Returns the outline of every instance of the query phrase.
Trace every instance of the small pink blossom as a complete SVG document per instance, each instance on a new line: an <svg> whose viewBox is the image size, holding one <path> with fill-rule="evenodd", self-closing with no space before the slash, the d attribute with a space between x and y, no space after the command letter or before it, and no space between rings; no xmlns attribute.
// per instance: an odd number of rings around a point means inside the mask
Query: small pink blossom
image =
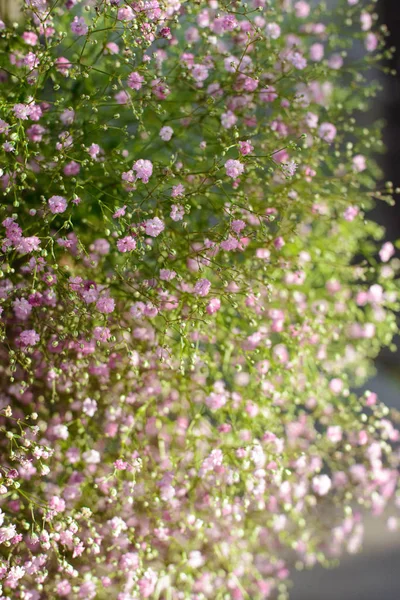
<svg viewBox="0 0 400 600"><path fill-rule="evenodd" d="M312 488L315 493L320 496L325 496L330 491L332 484L331 480L328 475L322 474L314 477L312 481Z"/></svg>
<svg viewBox="0 0 400 600"><path fill-rule="evenodd" d="M336 127L331 123L325 122L324 121L319 128L318 132L320 137L325 141L329 143L333 142L336 136L337 132Z"/></svg>
<svg viewBox="0 0 400 600"><path fill-rule="evenodd" d="M119 9L118 8L117 19L121 21L128 21L128 22L133 20L136 18L133 10L130 6L126 6Z"/></svg>
<svg viewBox="0 0 400 600"><path fill-rule="evenodd" d="M165 229L165 225L163 221L159 218L157 217L152 218L154 219L150 219L145 222L145 230L146 234L152 237L156 237Z"/></svg>
<svg viewBox="0 0 400 600"><path fill-rule="evenodd" d="M175 198L178 197L182 197L185 193L185 189L183 185L181 184L172 187L171 197Z"/></svg>
<svg viewBox="0 0 400 600"><path fill-rule="evenodd" d="M166 281L170 281L176 277L176 272L168 269L161 269L160 272L160 279Z"/></svg>
<svg viewBox="0 0 400 600"><path fill-rule="evenodd" d="M115 303L114 299L107 297L101 297L101 298L97 300L96 305L97 310L102 313L105 314L109 314L113 312L115 308Z"/></svg>
<svg viewBox="0 0 400 600"><path fill-rule="evenodd" d="M244 171L244 166L240 161L232 159L229 159L225 164L226 174L230 177L235 179L241 175Z"/></svg>
<svg viewBox="0 0 400 600"><path fill-rule="evenodd" d="M127 236L125 237L120 239L117 243L117 247L120 252L124 253L129 252L135 249L136 247L136 240L131 236Z"/></svg>
<svg viewBox="0 0 400 600"><path fill-rule="evenodd" d="M83 401L82 405L82 409L83 413L90 417L93 417L97 411L97 402L91 398L87 398Z"/></svg>
<svg viewBox="0 0 400 600"><path fill-rule="evenodd" d="M50 210L53 214L57 214L65 212L67 208L67 201L64 197L55 195L50 198L49 197L48 203Z"/></svg>
<svg viewBox="0 0 400 600"><path fill-rule="evenodd" d="M242 156L245 156L252 153L250 152L253 152L254 148L250 141L240 141L239 144L239 151Z"/></svg>
<svg viewBox="0 0 400 600"><path fill-rule="evenodd" d="M392 243L390 242L385 242L379 252L379 255L382 262L387 262L393 257L395 253L395 249Z"/></svg>
<svg viewBox="0 0 400 600"><path fill-rule="evenodd" d="M173 221L177 222L183 219L185 212L184 208L182 205L172 204L171 209L170 216Z"/></svg>
<svg viewBox="0 0 400 600"><path fill-rule="evenodd" d="M128 77L127 83L128 87L137 91L141 89L142 85L144 82L144 77L137 72L132 72Z"/></svg>
<svg viewBox="0 0 400 600"><path fill-rule="evenodd" d="M149 179L153 172L153 166L151 161L144 159L140 159L133 164L132 168L136 173L136 178L141 179L144 183L148 183Z"/></svg>
<svg viewBox="0 0 400 600"><path fill-rule="evenodd" d="M161 128L160 133L160 138L164 141L170 141L174 133L172 128L168 126L165 126Z"/></svg>
<svg viewBox="0 0 400 600"><path fill-rule="evenodd" d="M207 305L206 310L209 315L210 315L214 314L220 310L221 305L221 301L217 298L212 298Z"/></svg>
<svg viewBox="0 0 400 600"><path fill-rule="evenodd" d="M207 279L203 278L204 279L201 279L195 284L194 291L195 294L202 297L207 296L210 290L211 286L211 282Z"/></svg>
<svg viewBox="0 0 400 600"><path fill-rule="evenodd" d="M30 346L34 346L38 344L40 340L40 337L33 328L30 330L26 330L20 333L19 340L22 346L26 347Z"/></svg>
<svg viewBox="0 0 400 600"><path fill-rule="evenodd" d="M74 34L79 36L84 35L86 35L88 31L88 27L83 17L81 17L75 16L71 24L71 30Z"/></svg>

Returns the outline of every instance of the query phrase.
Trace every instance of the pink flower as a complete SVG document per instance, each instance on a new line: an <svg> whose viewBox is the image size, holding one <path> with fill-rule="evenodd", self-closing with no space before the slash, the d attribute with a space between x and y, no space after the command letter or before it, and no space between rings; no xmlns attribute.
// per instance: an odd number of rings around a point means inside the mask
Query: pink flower
<svg viewBox="0 0 400 600"><path fill-rule="evenodd" d="M245 156L252 153L251 152L255 149L254 148L250 141L240 141L239 144L239 151L242 156Z"/></svg>
<svg viewBox="0 0 400 600"><path fill-rule="evenodd" d="M164 141L170 141L174 132L172 128L168 126L165 126L161 128L160 133L160 138Z"/></svg>
<svg viewBox="0 0 400 600"><path fill-rule="evenodd" d="M97 411L97 402L94 400L90 398L86 398L83 403L82 405L82 409L83 413L90 417L93 417Z"/></svg>
<svg viewBox="0 0 400 600"><path fill-rule="evenodd" d="M160 278L161 280L170 281L176 277L176 272L171 270L165 269L161 269L160 272Z"/></svg>
<svg viewBox="0 0 400 600"><path fill-rule="evenodd" d="M110 339L111 335L110 329L106 327L96 326L93 331L93 336L96 340L104 342L108 341Z"/></svg>
<svg viewBox="0 0 400 600"><path fill-rule="evenodd" d="M133 170L136 171L136 178L141 179L144 183L148 183L149 179L153 172L153 166L150 160L140 159L134 163L132 167Z"/></svg>
<svg viewBox="0 0 400 600"><path fill-rule="evenodd" d="M232 159L229 159L225 164L226 174L230 177L235 179L241 175L244 171L244 166L240 161Z"/></svg>
<svg viewBox="0 0 400 600"><path fill-rule="evenodd" d="M104 314L108 314L113 312L115 307L115 303L114 299L107 297L101 297L101 298L97 300L96 305L97 310L100 312Z"/></svg>
<svg viewBox="0 0 400 600"><path fill-rule="evenodd" d="M117 246L118 250L123 253L129 252L135 249L136 247L136 243L135 239L131 236L127 236L123 238L119 240L118 239Z"/></svg>
<svg viewBox="0 0 400 600"><path fill-rule="evenodd" d="M117 15L117 19L121 21L131 21L135 19L135 15L133 9L129 6L125 6L127 7L120 8L118 11Z"/></svg>
<svg viewBox="0 0 400 600"><path fill-rule="evenodd" d="M352 160L353 168L356 172L361 172L365 170L366 168L366 160L365 156L359 154L354 156Z"/></svg>
<svg viewBox="0 0 400 600"><path fill-rule="evenodd" d="M113 213L113 218L120 218L120 217L125 215L126 211L126 205L125 205L122 207L118 208L114 214Z"/></svg>
<svg viewBox="0 0 400 600"><path fill-rule="evenodd" d="M106 44L106 47L109 54L118 54L119 52L119 48L117 44L113 42L110 42Z"/></svg>
<svg viewBox="0 0 400 600"><path fill-rule="evenodd" d="M238 119L237 117L232 111L228 110L227 112L222 114L221 117L221 122L222 126L226 129L229 129L233 127L236 123Z"/></svg>
<svg viewBox="0 0 400 600"><path fill-rule="evenodd" d="M114 97L117 103L117 104L124 105L128 103L129 101L130 96L129 95L125 90L122 90L116 94L115 95Z"/></svg>
<svg viewBox="0 0 400 600"><path fill-rule="evenodd" d="M299 0L299 1L295 3L294 7L296 15L299 18L304 18L308 16L311 10L309 4L303 0Z"/></svg>
<svg viewBox="0 0 400 600"><path fill-rule="evenodd" d="M30 303L24 298L20 298L22 299L16 299L13 303L14 312L16 316L17 319L24 320L28 319L31 313L32 309L32 307Z"/></svg>
<svg viewBox="0 0 400 600"><path fill-rule="evenodd" d="M277 23L273 22L272 23L268 23L266 26L266 36L274 40L279 38L281 34L281 29L280 27Z"/></svg>
<svg viewBox="0 0 400 600"><path fill-rule="evenodd" d="M22 36L24 42L28 45L33 46L37 45L38 41L38 36L33 32L29 31L25 31Z"/></svg>
<svg viewBox="0 0 400 600"><path fill-rule="evenodd" d="M212 298L209 302L206 308L207 313L210 315L214 314L215 313L220 309L221 305L221 303L219 299L217 298Z"/></svg>
<svg viewBox="0 0 400 600"><path fill-rule="evenodd" d="M315 493L320 496L324 496L330 491L332 484L331 480L327 474L321 474L323 475L318 475L313 478L312 483L312 488Z"/></svg>
<svg viewBox="0 0 400 600"><path fill-rule="evenodd" d="M73 123L75 118L75 111L72 109L65 109L62 114L61 112L60 118L61 122L65 125L69 125Z"/></svg>
<svg viewBox="0 0 400 600"><path fill-rule="evenodd" d="M211 283L208 279L202 278L195 284L194 291L195 294L202 297L207 296L209 292L211 287Z"/></svg>
<svg viewBox="0 0 400 600"><path fill-rule="evenodd" d="M330 143L335 139L337 131L335 126L331 123L325 122L324 121L319 128L318 132L320 137L325 141L329 143Z"/></svg>
<svg viewBox="0 0 400 600"><path fill-rule="evenodd" d="M88 152L91 157L91 158L96 159L101 153L101 149L99 145L94 143L92 143L88 150Z"/></svg>
<svg viewBox="0 0 400 600"><path fill-rule="evenodd" d="M307 61L304 57L300 52L296 51L297 52L291 52L288 57L288 60L292 63L294 67L300 70L301 70L305 69L307 65Z"/></svg>
<svg viewBox="0 0 400 600"><path fill-rule="evenodd" d="M380 251L379 250L379 255L382 262L387 262L393 257L395 253L395 249L392 243L391 242L388 242L384 243Z"/></svg>
<svg viewBox="0 0 400 600"><path fill-rule="evenodd" d="M74 34L79 36L81 35L85 35L88 31L88 27L83 17L81 17L75 16L71 24L71 30Z"/></svg>
<svg viewBox="0 0 400 600"><path fill-rule="evenodd" d="M245 222L239 219L240 220L236 220L232 221L231 226L232 230L237 234L241 234L240 233L246 226Z"/></svg>
<svg viewBox="0 0 400 600"><path fill-rule="evenodd" d="M4 134L7 135L9 131L9 127L10 127L8 123L2 119L0 119L0 134Z"/></svg>
<svg viewBox="0 0 400 600"><path fill-rule="evenodd" d="M149 598L153 594L157 580L156 573L150 569L148 569L143 577L138 581L138 585L141 598Z"/></svg>
<svg viewBox="0 0 400 600"><path fill-rule="evenodd" d="M343 214L344 219L350 222L354 220L357 216L359 213L359 208L354 206L351 206L347 207Z"/></svg>
<svg viewBox="0 0 400 600"><path fill-rule="evenodd" d="M144 81L144 77L137 72L132 72L128 77L127 83L128 87L137 91L140 90Z"/></svg>
<svg viewBox="0 0 400 600"><path fill-rule="evenodd" d="M30 115L30 106L25 104L19 103L14 105L13 109L15 116L19 119L24 120L28 120Z"/></svg>
<svg viewBox="0 0 400 600"><path fill-rule="evenodd" d="M319 43L314 43L310 48L310 57L312 61L317 62L321 61L324 55L324 47L323 45Z"/></svg>
<svg viewBox="0 0 400 600"><path fill-rule="evenodd" d="M185 212L184 208L182 205L172 204L171 209L170 216L173 221L177 222L183 219Z"/></svg>
<svg viewBox="0 0 400 600"><path fill-rule="evenodd" d="M49 197L48 203L50 210L53 214L57 214L65 212L67 208L67 201L64 197L55 195L50 198Z"/></svg>
<svg viewBox="0 0 400 600"><path fill-rule="evenodd" d="M25 347L37 345L40 340L40 337L33 328L30 330L26 330L20 333L19 339L21 346Z"/></svg>
<svg viewBox="0 0 400 600"><path fill-rule="evenodd" d="M145 230L146 234L152 237L156 237L165 229L165 225L163 221L159 218L157 217L152 218L154 219L150 219L145 222Z"/></svg>
<svg viewBox="0 0 400 600"><path fill-rule="evenodd" d="M327 430L327 438L333 443L337 443L341 441L342 439L342 428L339 426L329 426Z"/></svg>
<svg viewBox="0 0 400 600"><path fill-rule="evenodd" d="M63 171L66 176L73 176L77 175L80 171L80 164L74 161L70 161L70 162L66 164L63 170Z"/></svg>
<svg viewBox="0 0 400 600"><path fill-rule="evenodd" d="M365 42L365 47L368 52L372 52L376 50L378 46L378 38L374 33L370 32L366 35Z"/></svg>
<svg viewBox="0 0 400 600"><path fill-rule="evenodd" d="M185 193L185 189L183 185L181 184L172 187L171 197L173 197L174 198L183 196Z"/></svg>

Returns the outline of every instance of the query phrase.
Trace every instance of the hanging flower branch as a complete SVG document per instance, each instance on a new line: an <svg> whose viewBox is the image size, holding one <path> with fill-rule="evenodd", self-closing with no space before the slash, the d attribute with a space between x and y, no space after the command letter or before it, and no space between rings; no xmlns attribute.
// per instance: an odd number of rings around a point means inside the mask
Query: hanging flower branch
<svg viewBox="0 0 400 600"><path fill-rule="evenodd" d="M362 543L364 509L379 514L396 497L398 454L393 449L399 436L383 403L370 391L361 396L351 391L372 373L372 361L383 346L391 346L397 327L399 262L393 244L383 241L384 230L366 217L375 200L392 203L393 186L378 187L380 172L373 156L382 151L381 124L364 128L358 118L379 90L369 71L383 56L385 29L378 26L373 2L339 0L331 13L323 3L285 0L218 1L25 0L25 21L19 27L0 25L1 250L0 317L1 354L0 573L3 599L226 600L286 598L291 565L331 564L342 551L356 552ZM364 46L364 59L354 58L358 46Z"/></svg>

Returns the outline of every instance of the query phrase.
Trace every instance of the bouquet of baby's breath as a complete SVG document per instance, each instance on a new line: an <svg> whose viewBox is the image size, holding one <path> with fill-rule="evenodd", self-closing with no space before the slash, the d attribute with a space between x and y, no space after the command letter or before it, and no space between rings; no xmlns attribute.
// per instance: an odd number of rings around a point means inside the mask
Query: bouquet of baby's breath
<svg viewBox="0 0 400 600"><path fill-rule="evenodd" d="M350 390L369 376L373 359L383 346L391 346L396 327L399 264L392 243L383 243L383 229L366 218L375 199L392 202L392 186L378 187L380 172L373 158L382 148L379 125L366 129L357 124L378 90L370 78L370 66L383 58L385 30L377 24L373 1L339 0L332 14L322 2L313 7L303 0L189 0L26 0L21 25L0 25L1 250L0 319L1 348L0 575L3 600L102 599L205 600L286 598L290 568L333 563L342 551L357 552L362 542L364 509L380 514L396 493L398 457L393 449L399 435L375 393L359 396ZM364 48L362 61L354 58L353 49ZM387 523L396 528L395 515Z"/></svg>

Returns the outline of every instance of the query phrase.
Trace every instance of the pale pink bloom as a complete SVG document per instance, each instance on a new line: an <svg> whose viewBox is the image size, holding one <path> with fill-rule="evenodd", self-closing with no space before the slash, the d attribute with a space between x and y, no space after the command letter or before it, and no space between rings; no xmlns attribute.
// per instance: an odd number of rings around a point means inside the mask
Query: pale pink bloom
<svg viewBox="0 0 400 600"><path fill-rule="evenodd" d="M272 23L268 23L266 26L266 36L274 40L279 38L281 34L281 29L280 27L277 23L273 22Z"/></svg>
<svg viewBox="0 0 400 600"><path fill-rule="evenodd" d="M330 389L335 395L340 394L340 393L343 389L343 382L342 380L338 378L333 378L329 383L329 387Z"/></svg>
<svg viewBox="0 0 400 600"><path fill-rule="evenodd" d="M101 298L97 300L96 305L97 310L102 313L104 314L108 314L113 312L115 307L115 302L112 298L106 297L101 297Z"/></svg>
<svg viewBox="0 0 400 600"><path fill-rule="evenodd" d="M168 126L165 126L161 128L160 133L160 138L164 141L170 141L174 132L172 128Z"/></svg>
<svg viewBox="0 0 400 600"><path fill-rule="evenodd" d="M29 31L25 31L22 36L24 42L28 45L33 46L37 45L38 41L38 35L33 32Z"/></svg>
<svg viewBox="0 0 400 600"><path fill-rule="evenodd" d="M125 237L120 239L117 243L117 247L120 252L124 253L129 252L135 249L136 247L136 243L135 239L131 236L127 236Z"/></svg>
<svg viewBox="0 0 400 600"><path fill-rule="evenodd" d="M255 149L254 148L250 141L240 141L239 144L239 151L242 156L245 156L252 153L251 152Z"/></svg>
<svg viewBox="0 0 400 600"><path fill-rule="evenodd" d="M333 142L336 136L337 131L335 126L331 123L325 122L320 125L318 132L320 137L325 141L329 143Z"/></svg>
<svg viewBox="0 0 400 600"><path fill-rule="evenodd" d="M312 61L317 62L321 61L324 56L324 47L323 45L319 43L314 43L310 48L310 57Z"/></svg>
<svg viewBox="0 0 400 600"><path fill-rule="evenodd" d="M150 219L146 221L144 225L146 234L152 237L156 237L165 229L165 225L163 221L159 218L157 217L152 218L154 219Z"/></svg>
<svg viewBox="0 0 400 600"><path fill-rule="evenodd" d="M215 313L220 310L221 305L221 301L217 298L212 298L209 302L206 308L206 312L210 315L211 315Z"/></svg>
<svg viewBox="0 0 400 600"><path fill-rule="evenodd" d="M331 480L327 474L321 474L323 475L318 475L313 478L312 483L312 488L315 493L320 496L326 495L330 491L332 484Z"/></svg>
<svg viewBox="0 0 400 600"><path fill-rule="evenodd" d="M49 197L48 203L50 210L53 214L57 214L65 212L67 208L67 201L64 197L55 195L50 198Z"/></svg>
<svg viewBox="0 0 400 600"><path fill-rule="evenodd" d="M355 206L351 206L347 207L343 214L344 219L350 222L354 220L356 218L359 213L359 208Z"/></svg>
<svg viewBox="0 0 400 600"><path fill-rule="evenodd" d="M106 48L109 54L113 54L112 55L120 53L119 52L119 48L117 44L113 42L110 42L106 44Z"/></svg>
<svg viewBox="0 0 400 600"><path fill-rule="evenodd" d="M395 253L395 249L392 243L391 242L388 242L384 243L380 251L379 250L379 255L382 262L387 262L393 257Z"/></svg>
<svg viewBox="0 0 400 600"><path fill-rule="evenodd" d="M83 403L82 405L82 409L83 413L90 417L93 417L97 411L97 402L94 400L90 398L86 398Z"/></svg>
<svg viewBox="0 0 400 600"><path fill-rule="evenodd" d="M130 6L126 6L119 9L118 8L117 19L121 21L131 21L135 19L135 14L133 10Z"/></svg>
<svg viewBox="0 0 400 600"><path fill-rule="evenodd" d="M139 159L134 163L132 168L136 173L136 178L141 179L144 183L148 183L149 179L153 172L153 166L150 160L143 159Z"/></svg>
<svg viewBox="0 0 400 600"><path fill-rule="evenodd" d="M333 443L337 443L341 441L342 439L342 428L339 426L329 426L327 430L327 438Z"/></svg>
<svg viewBox="0 0 400 600"><path fill-rule="evenodd" d="M241 175L244 171L244 166L240 161L232 159L229 159L225 164L226 174L230 177L235 179Z"/></svg>
<svg viewBox="0 0 400 600"><path fill-rule="evenodd" d="M376 50L378 46L378 38L375 33L369 32L366 37L365 42L365 47L368 52L372 52Z"/></svg>
<svg viewBox="0 0 400 600"><path fill-rule="evenodd" d="M130 98L128 93L124 90L122 90L116 94L115 95L114 97L116 102L120 105L124 105L128 103Z"/></svg>
<svg viewBox="0 0 400 600"><path fill-rule="evenodd" d="M182 197L185 193L185 189L183 185L181 184L172 187L171 197L175 198L178 197Z"/></svg>
<svg viewBox="0 0 400 600"><path fill-rule="evenodd" d="M81 35L85 35L88 31L88 27L83 17L81 17L75 16L72 23L71 24L71 30L74 34L79 36Z"/></svg>
<svg viewBox="0 0 400 600"><path fill-rule="evenodd" d="M160 272L160 279L166 281L170 281L176 277L176 272L168 269L161 269Z"/></svg>
<svg viewBox="0 0 400 600"><path fill-rule="evenodd" d="M128 77L127 84L130 88L136 90L136 91L140 90L144 81L144 77L137 72L132 72Z"/></svg>
<svg viewBox="0 0 400 600"><path fill-rule="evenodd" d="M299 1L295 3L294 7L296 15L299 18L306 18L310 13L310 5L306 2L303 0L299 0Z"/></svg>
<svg viewBox="0 0 400 600"><path fill-rule="evenodd" d="M211 287L211 282L207 279L203 278L196 282L194 289L194 293L202 297L206 296L209 292Z"/></svg>
<svg viewBox="0 0 400 600"><path fill-rule="evenodd" d="M19 337L19 340L22 346L26 347L31 346L37 345L40 340L40 337L33 328L32 330L28 330L22 331Z"/></svg>
<svg viewBox="0 0 400 600"><path fill-rule="evenodd" d="M182 205L172 204L171 209L170 216L173 221L177 222L183 219L185 213L185 209Z"/></svg>

